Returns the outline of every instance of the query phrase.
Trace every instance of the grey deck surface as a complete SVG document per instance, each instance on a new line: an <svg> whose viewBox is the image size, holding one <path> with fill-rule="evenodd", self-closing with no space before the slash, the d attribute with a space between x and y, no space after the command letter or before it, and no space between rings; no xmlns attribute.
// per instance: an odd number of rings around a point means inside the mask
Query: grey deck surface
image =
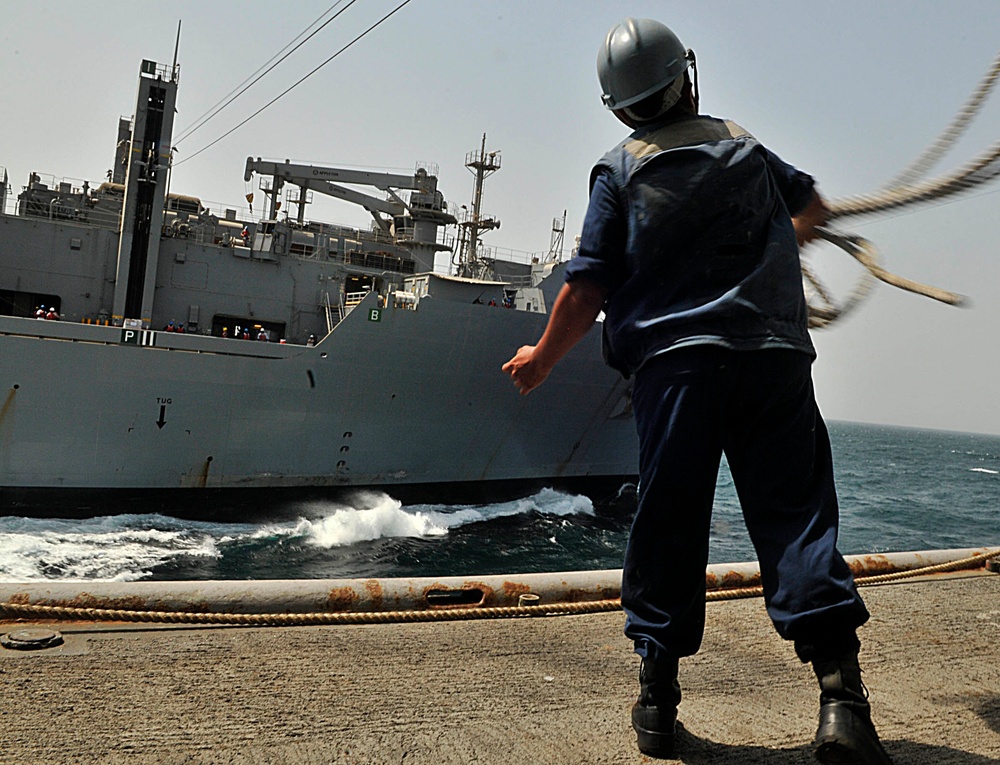
<svg viewBox="0 0 1000 765"><path fill-rule="evenodd" d="M652 762L636 751L627 713L636 693L638 662L621 632L622 614L610 614L396 625L274 628L196 628L71 624L55 625L67 638L60 648L29 652L0 649L0 761L17 765L78 763L193 764L237 763L550 764ZM944 575L931 579L863 589L874 619L862 629L862 662L877 724L896 765L983 765L1000 762L1000 575ZM810 762L818 696L811 671L773 631L759 599L709 603L708 626L701 654L682 663L684 733L678 761L690 765L787 765ZM0 624L0 633L44 623Z"/></svg>

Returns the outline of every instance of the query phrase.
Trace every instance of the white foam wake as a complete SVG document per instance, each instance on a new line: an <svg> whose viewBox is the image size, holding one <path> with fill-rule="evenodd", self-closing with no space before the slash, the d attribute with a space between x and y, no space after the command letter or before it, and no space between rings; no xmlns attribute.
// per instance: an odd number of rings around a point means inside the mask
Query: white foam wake
<svg viewBox="0 0 1000 765"><path fill-rule="evenodd" d="M48 580L77 581L93 580L110 581L134 581L148 577L154 568L180 556L211 558L219 555L214 539L204 534L191 534L178 530L134 529L103 530L79 521L81 526L77 529L61 524L58 529L31 531L27 530L0 532L0 581L14 582Z"/></svg>
<svg viewBox="0 0 1000 765"><path fill-rule="evenodd" d="M449 530L473 523L534 512L549 515L594 514L590 499L546 490L528 498L484 506L404 505L387 495L378 493L356 497L351 505L316 502L298 507L301 517L292 521L261 524L220 524L179 520L159 515L123 515L76 520L0 518L0 581L13 582L50 580L73 581L135 581L150 577L157 568L186 559L223 559L229 552L238 557L243 546L270 548L275 540L326 549L386 538L427 538L447 535Z"/></svg>
<svg viewBox="0 0 1000 765"><path fill-rule="evenodd" d="M355 498L353 506L336 506L325 503L313 503L302 509L311 517L302 518L294 524L269 525L263 527L254 535L264 537L278 535L304 537L308 543L323 548L346 546L361 542L394 537L434 537L446 535L450 529L473 523L534 512L553 515L593 514L593 504L587 497L564 494L546 489L531 497L485 506L463 505L459 506L419 505L405 507L398 501L384 494L369 494Z"/></svg>

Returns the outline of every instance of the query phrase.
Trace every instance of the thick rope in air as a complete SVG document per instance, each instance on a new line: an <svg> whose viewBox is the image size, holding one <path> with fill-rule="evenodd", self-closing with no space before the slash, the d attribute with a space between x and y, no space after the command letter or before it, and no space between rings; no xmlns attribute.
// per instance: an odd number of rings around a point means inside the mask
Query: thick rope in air
<svg viewBox="0 0 1000 765"><path fill-rule="evenodd" d="M801 265L808 306L808 320L810 328L824 328L834 321L847 315L869 295L877 280L871 268L866 268L850 293L844 300L837 302L803 258ZM817 233L824 239L839 247L854 257L859 246L855 238L825 230L817 229ZM869 251L869 259L873 264L877 255L875 249L869 242L864 242Z"/></svg>
<svg viewBox="0 0 1000 765"><path fill-rule="evenodd" d="M885 188L893 188L911 184L925 175L929 170L956 142L975 118L1000 75L1000 52L991 66L969 98L950 123L919 157L887 184Z"/></svg>
<svg viewBox="0 0 1000 765"><path fill-rule="evenodd" d="M985 152L952 173L927 181L892 188L868 195L858 195L830 202L830 220L876 214L925 202L942 200L956 194L968 191L993 180L1000 174L1000 142L994 144Z"/></svg>
<svg viewBox="0 0 1000 765"><path fill-rule="evenodd" d="M6 602L0 604L0 613L8 617L41 617L54 620L134 622L178 624L207 624L267 627L276 626L357 625L364 624L409 623L588 614L621 610L620 598L593 601L504 607L482 607L430 610L415 610L382 612L250 614L202 613L149 611L37 605ZM861 586L882 583L934 573L981 567L989 560L1000 556L1000 549L958 560L896 573L857 578L856 583ZM712 589L705 594L709 602L757 597L763 595L763 587Z"/></svg>
<svg viewBox="0 0 1000 765"><path fill-rule="evenodd" d="M803 277L806 287L807 297L818 296L818 302L815 298L809 301L809 328L822 328L847 315L865 299L877 280L898 288L955 306L961 305L966 301L963 296L893 274L879 264L877 250L871 242L863 238L823 228L817 228L818 237L842 249L860 263L865 269L849 296L837 304L806 262L802 262Z"/></svg>
<svg viewBox="0 0 1000 765"><path fill-rule="evenodd" d="M831 201L829 221L845 218L879 214L926 202L939 201L990 182L1000 176L1000 142L995 143L985 152L955 171L931 180L917 182L958 139L971 123L1000 76L1000 53L996 58L972 95L937 139L886 188L873 194L859 195ZM961 296L894 275L878 265L876 249L862 237L828 230L820 231L821 237L841 248L861 263L866 269L849 296L839 304L822 288L816 275L804 264L803 269L804 286L809 297L809 327L819 328L827 326L851 311L869 294L876 279L897 287L953 305L960 305L965 301Z"/></svg>
<svg viewBox="0 0 1000 765"><path fill-rule="evenodd" d="M872 214L921 202L941 199L986 183L1000 175L1000 142L996 143L985 152L955 172L929 181L917 182L938 159L950 149L975 118L986 98L1000 76L1000 54L998 54L970 98L940 135L923 153L879 193L849 197L831 202L831 219Z"/></svg>

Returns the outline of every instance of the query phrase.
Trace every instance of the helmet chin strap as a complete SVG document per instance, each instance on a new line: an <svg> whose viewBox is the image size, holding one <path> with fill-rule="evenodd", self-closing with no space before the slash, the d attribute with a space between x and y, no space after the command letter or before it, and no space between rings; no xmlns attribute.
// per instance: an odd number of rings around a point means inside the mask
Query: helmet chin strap
<svg viewBox="0 0 1000 765"><path fill-rule="evenodd" d="M690 67L692 71L692 95L695 114L699 114L699 107L700 97L698 85L698 75L696 61L696 57L693 49L687 49L686 53L686 57L690 62Z"/></svg>

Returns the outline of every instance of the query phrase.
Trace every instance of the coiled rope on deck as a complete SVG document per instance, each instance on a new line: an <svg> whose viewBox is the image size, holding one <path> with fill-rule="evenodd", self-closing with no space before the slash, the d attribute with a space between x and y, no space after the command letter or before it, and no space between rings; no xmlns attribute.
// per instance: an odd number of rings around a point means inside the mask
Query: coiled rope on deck
<svg viewBox="0 0 1000 765"><path fill-rule="evenodd" d="M883 189L873 194L851 196L830 202L829 221L884 213L922 203L942 200L990 182L1000 176L1000 142L996 142L987 150L955 171L930 180L919 180L954 144L975 118L986 98L1000 77L1000 55L999 53L973 93L946 128L918 158ZM808 299L810 327L821 328L846 315L868 296L876 280L952 305L960 305L965 302L963 296L897 276L879 265L877 251L870 242L854 235L826 228L818 231L820 238L839 247L857 260L866 269L847 298L838 302L822 284L813 269L803 261L803 277Z"/></svg>
<svg viewBox="0 0 1000 765"><path fill-rule="evenodd" d="M617 611L621 609L620 598L580 602L494 607L368 612L328 612L261 614L198 613L35 605L8 602L0 603L0 613L9 617L42 617L56 620L134 622L172 624L209 624L233 626L308 626L430 622L586 614ZM983 567L989 560L1000 557L1000 548L954 561L899 572L856 578L855 582L860 586L878 584L935 573ZM706 593L706 599L713 602L763 596L763 587L753 587L713 589Z"/></svg>

